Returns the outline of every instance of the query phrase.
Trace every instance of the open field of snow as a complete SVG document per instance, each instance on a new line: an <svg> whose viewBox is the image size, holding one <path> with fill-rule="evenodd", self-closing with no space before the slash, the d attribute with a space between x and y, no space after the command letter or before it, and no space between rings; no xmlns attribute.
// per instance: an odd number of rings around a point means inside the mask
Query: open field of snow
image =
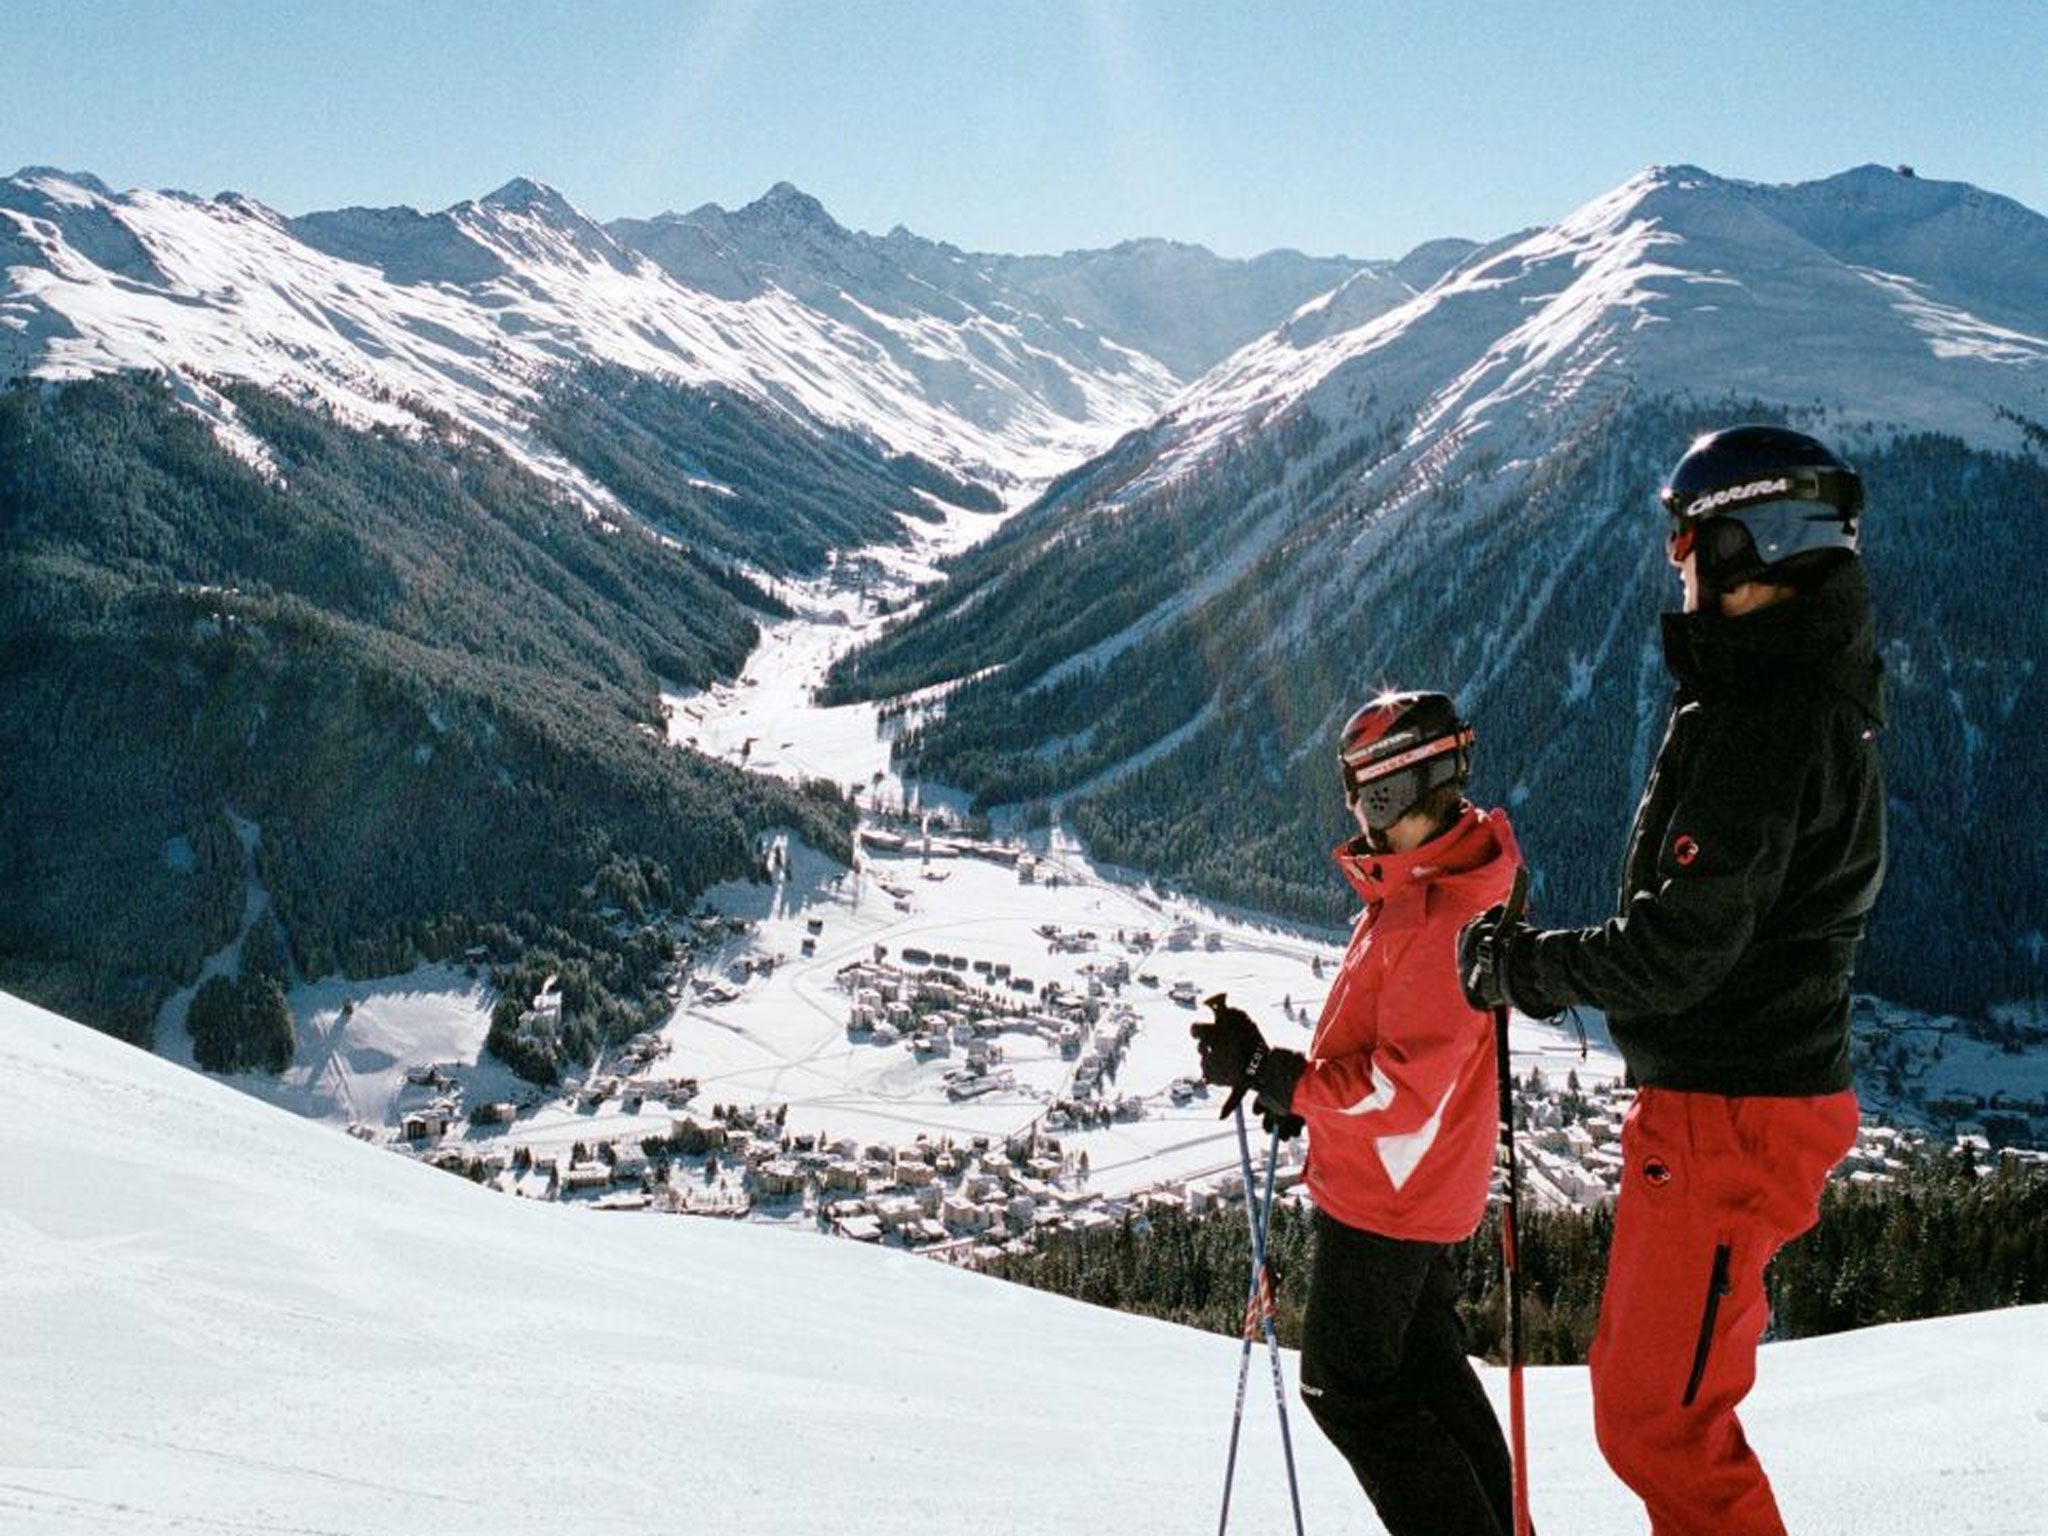
<svg viewBox="0 0 2048 1536"><path fill-rule="evenodd" d="M767 1533L1181 1533L1213 1522L1238 1348L1232 1341L1098 1310L898 1254L731 1223L615 1216L497 1196L333 1134L7 996L0 999L0 1340L0 1524L13 1536L104 1536L172 1531L667 1536L679 1527ZM2034 1307L1766 1348L1748 1427L1775 1475L1789 1522L1805 1536L2032 1536L2048 1503L2048 1310ZM1641 1517L1594 1450L1584 1371L1540 1368L1531 1373L1532 1461L1539 1527L1556 1532L1641 1530ZM1374 1529L1348 1473L1294 1400L1292 1407L1310 1529ZM1285 1529L1287 1518L1270 1410L1250 1401L1236 1517L1245 1531Z"/></svg>
<svg viewBox="0 0 2048 1536"><path fill-rule="evenodd" d="M314 1119L379 1128L396 1127L409 1066L438 1066L463 1087L469 1103L514 1099L532 1090L483 1049L495 996L480 982L449 966L424 966L402 976L356 981L331 978L294 988L288 997L298 1024L301 1051L291 1067L275 1078L257 1072L228 1079L244 1091Z"/></svg>

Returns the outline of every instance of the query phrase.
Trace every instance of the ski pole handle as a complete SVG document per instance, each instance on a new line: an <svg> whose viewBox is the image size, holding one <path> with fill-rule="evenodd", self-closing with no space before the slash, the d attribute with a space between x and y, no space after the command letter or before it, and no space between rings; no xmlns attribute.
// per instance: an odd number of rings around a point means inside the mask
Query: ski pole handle
<svg viewBox="0 0 2048 1536"><path fill-rule="evenodd" d="M1515 924L1521 921L1525 911L1529 877L1527 865L1517 864L1509 895L1504 905L1502 921L1503 926Z"/></svg>

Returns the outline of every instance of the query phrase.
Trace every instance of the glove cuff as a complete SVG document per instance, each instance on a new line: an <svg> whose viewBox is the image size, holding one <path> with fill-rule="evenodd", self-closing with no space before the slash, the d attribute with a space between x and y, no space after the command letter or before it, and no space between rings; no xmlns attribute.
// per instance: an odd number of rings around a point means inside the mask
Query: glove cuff
<svg viewBox="0 0 2048 1536"><path fill-rule="evenodd" d="M1565 1003L1551 999L1529 975L1531 964L1535 959L1534 947L1535 931L1525 928L1517 932L1503 932L1498 939L1502 946L1496 973L1501 992L1507 999L1510 1007L1531 1018L1548 1019L1563 1013Z"/></svg>
<svg viewBox="0 0 2048 1536"><path fill-rule="evenodd" d="M1307 1058L1300 1052L1284 1048L1273 1048L1266 1051L1256 1070L1248 1074L1248 1081L1255 1091L1257 1106L1264 1112L1278 1116L1293 1115L1292 1102L1295 1088L1307 1065Z"/></svg>
<svg viewBox="0 0 2048 1536"><path fill-rule="evenodd" d="M1262 1041L1255 1045L1245 1061L1240 1080L1243 1085L1255 1085L1270 1053L1269 1047Z"/></svg>

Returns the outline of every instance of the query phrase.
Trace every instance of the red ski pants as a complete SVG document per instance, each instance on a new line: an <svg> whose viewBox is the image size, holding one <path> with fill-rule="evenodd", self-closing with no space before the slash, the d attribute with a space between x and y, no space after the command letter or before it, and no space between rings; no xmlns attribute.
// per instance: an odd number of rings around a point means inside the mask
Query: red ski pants
<svg viewBox="0 0 2048 1536"><path fill-rule="evenodd" d="M1745 1437L1735 1410L1754 1383L1757 1345L1769 1316L1763 1284L1764 1267L1780 1246L1813 1226L1825 1174L1853 1147L1859 1116L1853 1092L1803 1098L1738 1097L1650 1088L1641 1091L1625 1122L1623 1179L1596 1337L1589 1358L1598 1444L1612 1469L1647 1505L1653 1536L1786 1536L1769 1481Z"/></svg>

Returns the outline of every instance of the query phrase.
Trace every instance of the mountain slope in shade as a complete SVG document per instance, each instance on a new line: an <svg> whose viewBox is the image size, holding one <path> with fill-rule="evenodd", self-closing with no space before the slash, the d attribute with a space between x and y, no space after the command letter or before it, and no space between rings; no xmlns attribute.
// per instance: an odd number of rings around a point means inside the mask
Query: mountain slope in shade
<svg viewBox="0 0 2048 1536"><path fill-rule="evenodd" d="M125 375L0 394L0 884L0 985L132 1039L147 1040L159 1006L235 933L246 872L236 824L256 826L255 858L304 974L375 970L418 951L446 957L469 947L468 925L543 913L564 922L597 872L623 854L659 858L683 893L751 869L763 829L850 813L792 802L773 784L660 745L661 687L735 675L777 603L718 560L629 526L592 521L476 439L355 431L247 385L226 386L234 407L271 451L269 479L231 458L168 390ZM904 485L803 459L803 433L767 445L782 466L773 501L744 485L718 498L728 527L748 528L755 562L821 562L849 523L875 539L895 526ZM726 409L695 433L707 460L746 446L713 437L731 424ZM829 472L844 496L805 510L797 497ZM828 847L845 836L819 825L807 837Z"/></svg>
<svg viewBox="0 0 2048 1536"><path fill-rule="evenodd" d="M1064 1533L1105 1528L1162 1536L1213 1521L1238 1347L1232 1341L1086 1307L919 1260L816 1236L682 1218L615 1216L515 1201L364 1146L0 994L0 1156L14 1173L1 1188L0 1503L11 1536L228 1529L625 1535L713 1527L738 1533ZM1812 1536L2015 1536L2034 1529L2048 1485L2037 1450L2048 1398L2034 1365L2048 1341L2048 1309L2029 1308L1767 1347L1748 1419L1793 1527ZM1583 1370L1530 1371L1535 1514L1547 1530L1634 1529L1642 1517L1593 1449ZM1262 1367L1250 1398L1233 1517L1247 1529L1284 1529L1289 1519ZM1363 1498L1294 1398L1291 1407L1310 1528L1358 1524Z"/></svg>

